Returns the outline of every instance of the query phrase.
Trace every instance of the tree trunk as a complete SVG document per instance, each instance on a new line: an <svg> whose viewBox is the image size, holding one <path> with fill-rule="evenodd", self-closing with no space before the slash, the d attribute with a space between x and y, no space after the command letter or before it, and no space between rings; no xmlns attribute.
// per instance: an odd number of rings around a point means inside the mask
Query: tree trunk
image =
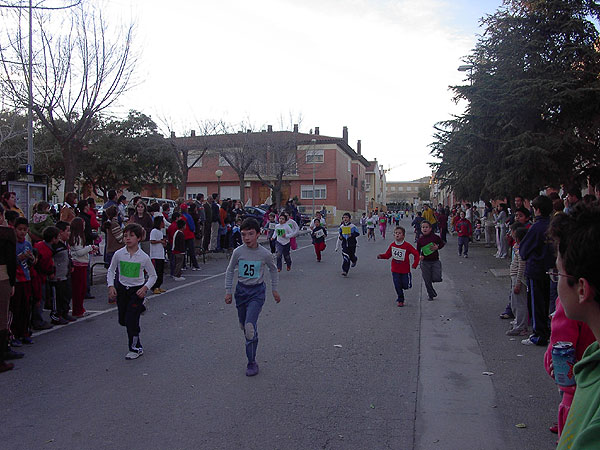
<svg viewBox="0 0 600 450"><path fill-rule="evenodd" d="M61 150L63 158L64 170L64 193L70 192L74 192L75 183L75 179L78 173L76 162L75 153L71 146L69 142L68 142L61 145Z"/></svg>
<svg viewBox="0 0 600 450"><path fill-rule="evenodd" d="M180 197L186 197L186 190L187 186L188 176L189 169L186 168L182 170L181 184L180 182L179 193Z"/></svg>
<svg viewBox="0 0 600 450"><path fill-rule="evenodd" d="M238 174L240 182L240 201L242 204L243 207L245 204L245 182L244 177L245 179L245 174Z"/></svg>

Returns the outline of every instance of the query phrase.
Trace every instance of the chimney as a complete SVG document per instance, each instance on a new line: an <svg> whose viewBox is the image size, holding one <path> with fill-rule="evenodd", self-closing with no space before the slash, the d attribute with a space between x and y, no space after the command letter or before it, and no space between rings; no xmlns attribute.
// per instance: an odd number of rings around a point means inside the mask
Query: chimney
<svg viewBox="0 0 600 450"><path fill-rule="evenodd" d="M320 130L319 127L315 127L314 133L315 135L319 135L320 134Z"/></svg>
<svg viewBox="0 0 600 450"><path fill-rule="evenodd" d="M273 129L272 125L268 125L267 130L267 132L271 133L272 131L273 133Z"/></svg>
<svg viewBox="0 0 600 450"><path fill-rule="evenodd" d="M249 129L247 129L247 133L251 133L252 131Z"/></svg>
<svg viewBox="0 0 600 450"><path fill-rule="evenodd" d="M360 156L361 154L361 140L358 140L357 143L357 152Z"/></svg>
<svg viewBox="0 0 600 450"><path fill-rule="evenodd" d="M299 128L298 124L294 124L293 127L293 131L294 133L298 133Z"/></svg>
<svg viewBox="0 0 600 450"><path fill-rule="evenodd" d="M191 130L190 135L192 136L190 137L195 137L195 130Z"/></svg>
<svg viewBox="0 0 600 450"><path fill-rule="evenodd" d="M171 138L175 138L176 136L174 131L171 131Z"/></svg>
<svg viewBox="0 0 600 450"><path fill-rule="evenodd" d="M342 137L346 144L347 142L348 144L348 128L349 127L345 126L343 128L343 137Z"/></svg>

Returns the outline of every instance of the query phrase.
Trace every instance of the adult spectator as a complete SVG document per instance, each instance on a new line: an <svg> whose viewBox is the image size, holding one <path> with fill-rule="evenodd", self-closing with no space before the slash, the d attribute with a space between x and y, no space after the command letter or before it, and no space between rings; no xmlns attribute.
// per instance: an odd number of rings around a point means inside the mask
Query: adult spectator
<svg viewBox="0 0 600 450"><path fill-rule="evenodd" d="M93 245L97 235L93 232L92 217L95 214L90 206L89 200L81 199L77 205L77 217L81 218L84 222L84 228L85 246ZM88 253L88 262L86 270L86 285L84 299L91 299L96 298L90 293L91 283L91 265L90 261L91 253ZM97 219L94 219L94 225L99 226Z"/></svg>
<svg viewBox="0 0 600 450"><path fill-rule="evenodd" d="M493 246L495 242L495 231L494 214L493 207L490 201L485 202L484 215L484 224L485 242L485 246L489 248Z"/></svg>
<svg viewBox="0 0 600 450"><path fill-rule="evenodd" d="M16 204L16 192L4 192L2 195L2 199L1 201L5 211L14 211L18 213L20 217L25 217L23 212Z"/></svg>
<svg viewBox="0 0 600 450"><path fill-rule="evenodd" d="M77 200L76 194L72 192L69 192L65 194L63 207L60 212L60 221L66 222L70 224L72 220L76 217L75 210L75 204Z"/></svg>
<svg viewBox="0 0 600 450"><path fill-rule="evenodd" d="M242 218L244 217L245 211L241 202L241 201L237 200L239 201L235 201L235 204L233 208L232 207L232 212L234 219L237 219L239 215L241 219Z"/></svg>
<svg viewBox="0 0 600 450"><path fill-rule="evenodd" d="M195 222L193 218L189 212L189 206L185 203L180 204L181 216L185 221L186 225L183 231L185 243L186 252L190 260L192 266L192 270L199 270L199 266L196 257L195 247L194 243L195 237ZM184 262L184 266L186 265Z"/></svg>
<svg viewBox="0 0 600 450"><path fill-rule="evenodd" d="M12 363L7 363L8 356L9 328L9 307L10 299L14 292L16 280L16 235L14 229L8 227L4 219L4 207L0 205L0 372L4 372L10 370L14 367Z"/></svg>
<svg viewBox="0 0 600 450"><path fill-rule="evenodd" d="M508 256L508 252L507 229L506 222L508 218L508 209L506 203L500 203L497 208L497 213L495 217L496 239L497 249L496 258L504 258Z"/></svg>
<svg viewBox="0 0 600 450"><path fill-rule="evenodd" d="M202 245L204 252L208 252L210 245L211 239L212 213L212 203L211 205L212 198L210 195L207 200L203 204L204 216L205 220L203 226L203 241Z"/></svg>
<svg viewBox="0 0 600 450"><path fill-rule="evenodd" d="M438 223L440 234L442 241L446 243L447 241L448 221L448 217L445 213L445 210L443 207L439 208L436 217Z"/></svg>
<svg viewBox="0 0 600 450"><path fill-rule="evenodd" d="M566 190L566 197L564 201L564 212L569 213L572 209L578 202L582 200L581 187L576 184L571 184L573 185L568 186Z"/></svg>
<svg viewBox="0 0 600 450"><path fill-rule="evenodd" d="M148 213L146 204L140 199L135 205L135 212L131 221L140 225L144 229L145 233L144 240L140 242L140 246L144 252L148 255L150 254L150 233L153 227L153 220L152 216Z"/></svg>
<svg viewBox="0 0 600 450"><path fill-rule="evenodd" d="M127 216L127 199L125 195L121 195L118 199L117 206L118 204L118 220L120 224L122 224Z"/></svg>
<svg viewBox="0 0 600 450"><path fill-rule="evenodd" d="M103 213L101 219L102 223L102 225L106 219L107 221L107 217L105 212L109 207L114 206L118 206L117 199L117 194L116 190L112 189L110 189L107 194L108 200L104 205L103 208ZM123 223L119 220L119 224Z"/></svg>
<svg viewBox="0 0 600 450"><path fill-rule="evenodd" d="M535 214L535 221L521 242L519 248L520 257L526 261L526 267L525 276L527 277L529 302L531 306L531 314L533 322L533 334L521 342L525 345L535 345L546 346L550 337L550 326L548 317L550 301L550 279L546 272L554 266L555 257L553 248L546 235L550 220L550 215L552 211L552 201L546 196L537 196L532 203Z"/></svg>
<svg viewBox="0 0 600 450"><path fill-rule="evenodd" d="M437 224L437 220L433 211L429 206L429 205L425 204L424 207L422 215L423 219L427 221L431 224L434 231L437 231L438 226Z"/></svg>
<svg viewBox="0 0 600 450"><path fill-rule="evenodd" d="M220 206L217 199L218 195L217 193L212 193L211 210L211 223L210 246L210 251L216 251L219 237L220 215Z"/></svg>

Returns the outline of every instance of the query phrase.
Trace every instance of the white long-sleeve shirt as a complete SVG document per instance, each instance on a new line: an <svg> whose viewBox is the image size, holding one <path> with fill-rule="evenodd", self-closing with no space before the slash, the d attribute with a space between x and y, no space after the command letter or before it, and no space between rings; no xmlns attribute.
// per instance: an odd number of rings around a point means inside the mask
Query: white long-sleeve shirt
<svg viewBox="0 0 600 450"><path fill-rule="evenodd" d="M113 257L107 273L107 283L108 287L114 286L114 283L117 266L119 269L119 282L126 287L134 287L144 285L144 271L148 273L148 279L145 284L145 286L149 289L153 286L157 279L156 271L149 256L139 248L133 255L128 252L127 247L123 247L116 252Z"/></svg>

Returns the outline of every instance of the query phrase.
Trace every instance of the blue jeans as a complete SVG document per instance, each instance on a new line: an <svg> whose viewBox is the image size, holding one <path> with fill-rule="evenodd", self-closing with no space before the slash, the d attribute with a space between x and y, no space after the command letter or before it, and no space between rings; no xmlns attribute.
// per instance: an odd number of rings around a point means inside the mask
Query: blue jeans
<svg viewBox="0 0 600 450"><path fill-rule="evenodd" d="M257 321L265 301L265 284L247 286L238 282L235 292L235 298L240 326L244 332L246 341L246 353L249 364L255 361L258 341Z"/></svg>
<svg viewBox="0 0 600 450"><path fill-rule="evenodd" d="M291 243L283 244L276 242L276 253L277 257L276 261L277 267L280 271L282 268L282 256L285 260L287 267L291 267L292 262L291 260L290 251Z"/></svg>
<svg viewBox="0 0 600 450"><path fill-rule="evenodd" d="M393 281L394 285L397 295L397 302L404 302L404 290L412 288L412 278L410 273L400 273L392 272Z"/></svg>
<svg viewBox="0 0 600 450"><path fill-rule="evenodd" d="M464 248L464 254L468 256L469 242L469 237L467 236L459 236L458 239L458 249L459 255L462 255L463 251L463 246Z"/></svg>

